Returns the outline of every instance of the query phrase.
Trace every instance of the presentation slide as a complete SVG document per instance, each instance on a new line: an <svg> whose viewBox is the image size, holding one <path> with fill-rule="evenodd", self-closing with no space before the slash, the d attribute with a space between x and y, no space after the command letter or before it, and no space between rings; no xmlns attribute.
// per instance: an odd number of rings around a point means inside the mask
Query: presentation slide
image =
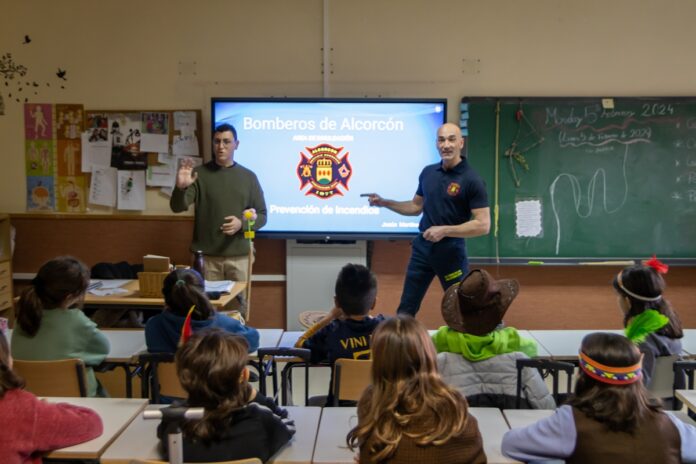
<svg viewBox="0 0 696 464"><path fill-rule="evenodd" d="M235 161L255 172L264 191L268 210L268 222L258 235L293 238L337 239L346 238L369 238L410 236L417 233L420 216L402 216L384 208L370 207L363 194L374 192L393 200L411 200L416 192L419 174L425 166L440 161L435 142L437 129L446 118L446 99L416 100L309 100L299 101L294 99L262 100L214 98L212 102L212 119L215 125L230 123L236 128L240 144L235 153Z"/></svg>

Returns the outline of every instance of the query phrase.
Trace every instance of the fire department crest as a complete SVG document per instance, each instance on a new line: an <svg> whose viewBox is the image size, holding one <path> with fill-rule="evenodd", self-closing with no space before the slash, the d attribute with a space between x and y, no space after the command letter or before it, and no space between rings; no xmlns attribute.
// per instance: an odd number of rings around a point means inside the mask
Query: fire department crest
<svg viewBox="0 0 696 464"><path fill-rule="evenodd" d="M338 185L343 185L344 190L349 190L348 183L352 175L352 167L349 162L347 151L344 156L339 156L344 147L334 147L328 144L321 144L315 147L306 147L306 153L301 153L301 158L296 171L301 183L300 190L304 189L308 183L312 187L306 191L305 195L314 195L325 200L335 195L344 195Z"/></svg>
<svg viewBox="0 0 696 464"><path fill-rule="evenodd" d="M461 186L457 183L456 182L452 182L447 186L447 191L448 195L452 196L456 196L460 191L461 190Z"/></svg>

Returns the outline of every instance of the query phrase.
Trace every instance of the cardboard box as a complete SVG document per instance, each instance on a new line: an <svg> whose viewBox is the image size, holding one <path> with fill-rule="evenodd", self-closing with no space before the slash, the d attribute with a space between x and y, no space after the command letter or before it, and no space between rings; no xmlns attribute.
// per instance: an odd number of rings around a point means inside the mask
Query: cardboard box
<svg viewBox="0 0 696 464"><path fill-rule="evenodd" d="M170 259L169 257L154 255L145 255L143 258L143 268L144 272L169 272L170 268Z"/></svg>

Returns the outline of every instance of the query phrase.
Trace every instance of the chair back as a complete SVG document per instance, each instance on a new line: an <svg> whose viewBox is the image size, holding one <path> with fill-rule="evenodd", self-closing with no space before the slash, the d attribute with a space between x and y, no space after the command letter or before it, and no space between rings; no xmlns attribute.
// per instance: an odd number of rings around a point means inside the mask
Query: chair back
<svg viewBox="0 0 696 464"><path fill-rule="evenodd" d="M38 396L71 397L87 397L87 386L84 363L80 358L67 359L48 361L34 361L13 359L13 370L19 374L26 382L25 389Z"/></svg>
<svg viewBox="0 0 696 464"><path fill-rule="evenodd" d="M173 353L141 353L139 356L139 362L141 366L144 377L142 381L143 391L143 397L149 397L152 404L160 404L162 396L177 398L186 398L188 395L181 385L176 372L176 366Z"/></svg>
<svg viewBox="0 0 696 464"><path fill-rule="evenodd" d="M290 382L292 369L297 366L304 366L305 370L305 405L309 405L309 367L311 359L311 350L304 348L278 347L262 347L257 350L259 378L259 389L262 394L266 395L266 377L271 375L273 382L273 397L276 401L278 397L277 372L278 367L277 362L279 360L286 363L281 374L281 405L288 405L289 401L291 386Z"/></svg>
<svg viewBox="0 0 696 464"><path fill-rule="evenodd" d="M674 374L673 363L679 359L679 355L672 355L670 356L662 356L655 358L655 366L653 374L650 381L650 384L647 388L653 397L658 398L669 398L673 397Z"/></svg>
<svg viewBox="0 0 696 464"><path fill-rule="evenodd" d="M572 378L575 368L573 364L566 362L555 361L544 359L536 359L520 358L516 360L517 375L516 404L517 409L521 408L522 390L522 370L525 368L536 368L545 380L550 374L552 378L552 395L557 405L561 404L565 396L572 391ZM565 372L566 376L566 392L562 394L559 390L559 381L561 372Z"/></svg>
<svg viewBox="0 0 696 464"><path fill-rule="evenodd" d="M673 363L672 368L674 373L673 380L673 391L679 389L687 389L694 390L694 371L696 371L696 360L678 360ZM682 406L681 402L673 395L673 410L680 410Z"/></svg>
<svg viewBox="0 0 696 464"><path fill-rule="evenodd" d="M335 360L333 386L333 396L334 406L338 406L339 401L358 401L366 387L370 385L372 381L371 376L372 360L358 360L343 358Z"/></svg>

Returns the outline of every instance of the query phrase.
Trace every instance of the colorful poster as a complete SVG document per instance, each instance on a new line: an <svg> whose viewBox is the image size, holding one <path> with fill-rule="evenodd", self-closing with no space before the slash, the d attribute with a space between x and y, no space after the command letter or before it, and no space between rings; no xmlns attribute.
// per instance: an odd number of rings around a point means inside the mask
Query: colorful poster
<svg viewBox="0 0 696 464"><path fill-rule="evenodd" d="M81 171L81 144L80 140L59 140L57 142L57 172L58 176L77 176Z"/></svg>
<svg viewBox="0 0 696 464"><path fill-rule="evenodd" d="M51 176L27 176L27 211L53 211L55 207L54 182L54 178Z"/></svg>
<svg viewBox="0 0 696 464"><path fill-rule="evenodd" d="M72 140L76 139L79 141L81 132L83 131L83 105L71 105L59 104L55 106L56 116L56 138L59 140L64 139L68 139Z"/></svg>
<svg viewBox="0 0 696 464"><path fill-rule="evenodd" d="M24 109L25 135L25 139L30 140L52 140L53 136L52 104L25 104Z"/></svg>
<svg viewBox="0 0 696 464"><path fill-rule="evenodd" d="M54 172L53 157L53 142L49 140L35 140L27 139L25 143L25 150L26 172L26 176L52 176Z"/></svg>
<svg viewBox="0 0 696 464"><path fill-rule="evenodd" d="M84 212L86 195L85 186L85 177L81 176L77 177L60 177L59 175L56 190L56 194L57 210L61 212Z"/></svg>

